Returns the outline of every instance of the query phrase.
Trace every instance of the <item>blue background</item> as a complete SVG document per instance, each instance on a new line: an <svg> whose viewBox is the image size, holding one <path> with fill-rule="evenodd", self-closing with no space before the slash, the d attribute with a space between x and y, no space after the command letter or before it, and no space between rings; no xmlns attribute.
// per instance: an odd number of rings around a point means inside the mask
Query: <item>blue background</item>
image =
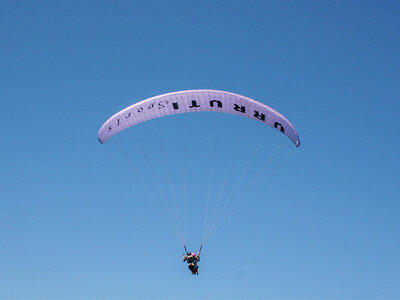
<svg viewBox="0 0 400 300"><path fill-rule="evenodd" d="M1 128L0 167L0 299L400 299L399 141L400 25L400 5L397 1L24 1L1 1L0 6L0 121ZM204 248L199 276L193 277L181 262L182 245L171 232L156 206L140 188L120 157L98 143L96 134L103 122L114 113L137 101L166 92L200 88L226 90L259 100L281 112L293 122L299 132L302 145L277 172L284 180L270 180L264 202L252 194L237 206ZM149 133L162 123L150 122L140 128ZM235 121L238 130L250 122ZM150 145L151 139L142 138L143 144ZM141 201L133 201L133 192Z"/></svg>

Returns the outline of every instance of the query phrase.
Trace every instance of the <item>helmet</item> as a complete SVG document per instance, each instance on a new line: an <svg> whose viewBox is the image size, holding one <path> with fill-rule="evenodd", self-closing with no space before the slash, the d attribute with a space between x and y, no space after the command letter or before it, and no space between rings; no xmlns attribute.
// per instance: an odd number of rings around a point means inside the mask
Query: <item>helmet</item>
<svg viewBox="0 0 400 300"><path fill-rule="evenodd" d="M196 254L195 253L191 253L192 256L196 256Z"/></svg>

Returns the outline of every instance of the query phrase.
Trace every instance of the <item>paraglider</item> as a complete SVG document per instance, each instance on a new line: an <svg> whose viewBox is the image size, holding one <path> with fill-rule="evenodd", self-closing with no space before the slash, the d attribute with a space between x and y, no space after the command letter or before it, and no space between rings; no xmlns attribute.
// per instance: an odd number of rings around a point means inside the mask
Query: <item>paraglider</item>
<svg viewBox="0 0 400 300"><path fill-rule="evenodd" d="M272 108L262 103L244 96L228 92L215 90L189 90L169 93L153 97L136 103L111 116L101 127L98 133L98 141L103 144L120 132L146 121L162 117L193 112L218 112L245 117L262 123L275 129L287 137L296 147L300 147L300 140L296 129L288 119ZM201 248L205 242L205 236L210 235L219 223L236 191L241 190L242 192L238 197L237 202L245 195L249 188L263 172L270 162L265 160L260 164L261 169L249 182L248 186L238 189L249 165L255 156L255 151L249 158L247 167L243 168L241 173L229 194L224 197L224 203L220 205L222 209L220 213L216 213L221 195L229 176L225 176L212 214L208 220L207 215L209 204L212 179L210 175L205 217L204 219L203 240L198 254L187 251L186 246L182 260L187 263L189 269L193 275L198 275ZM180 238L185 246L185 236L184 222L179 222L179 214L176 208L175 193L170 197L164 195L164 191L160 186L157 178L167 177L167 181L173 186L172 182L174 178L171 174L165 162L166 172L155 174L152 169L145 154L142 153L145 161L152 174L151 178L156 184L147 184L140 174L144 171L135 169L136 175L151 197L156 202L162 202L168 210L166 214L170 219L171 227L177 235L181 234ZM168 205L167 198L173 198L176 213ZM151 186L158 188L160 197L155 196ZM136 139L133 144L136 149L138 145ZM231 163L235 157L235 153L230 160ZM187 118L191 122L192 118ZM134 167L132 163L128 162Z"/></svg>
<svg viewBox="0 0 400 300"><path fill-rule="evenodd" d="M200 253L202 248L202 244L198 253L198 254L191 252L187 250L186 246L184 246L186 254L186 256L184 253L182 261L185 262L187 262L189 270L192 272L192 275L199 275L198 270L199 268L198 263L200 260Z"/></svg>

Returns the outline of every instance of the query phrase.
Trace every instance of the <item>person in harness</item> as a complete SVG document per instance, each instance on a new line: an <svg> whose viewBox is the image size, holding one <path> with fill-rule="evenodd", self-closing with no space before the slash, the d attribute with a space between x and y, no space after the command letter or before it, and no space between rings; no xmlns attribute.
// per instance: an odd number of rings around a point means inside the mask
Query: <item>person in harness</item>
<svg viewBox="0 0 400 300"><path fill-rule="evenodd" d="M197 263L200 261L200 250L199 253L196 255L195 253L191 253L187 251L186 257L184 254L183 257L183 262L187 262L189 270L192 272L192 275L199 275L198 273L198 269L199 267Z"/></svg>

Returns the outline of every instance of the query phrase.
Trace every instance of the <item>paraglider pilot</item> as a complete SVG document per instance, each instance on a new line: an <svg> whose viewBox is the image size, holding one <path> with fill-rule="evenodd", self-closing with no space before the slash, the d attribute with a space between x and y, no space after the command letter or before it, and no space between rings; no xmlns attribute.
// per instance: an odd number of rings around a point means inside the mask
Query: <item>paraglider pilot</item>
<svg viewBox="0 0 400 300"><path fill-rule="evenodd" d="M185 262L186 261L188 265L189 270L192 272L192 275L198 275L198 269L199 267L197 263L200 261L200 250L199 253L197 255L194 253L193 253L186 251L187 252L186 257L184 254L183 256L183 260L181 261Z"/></svg>

